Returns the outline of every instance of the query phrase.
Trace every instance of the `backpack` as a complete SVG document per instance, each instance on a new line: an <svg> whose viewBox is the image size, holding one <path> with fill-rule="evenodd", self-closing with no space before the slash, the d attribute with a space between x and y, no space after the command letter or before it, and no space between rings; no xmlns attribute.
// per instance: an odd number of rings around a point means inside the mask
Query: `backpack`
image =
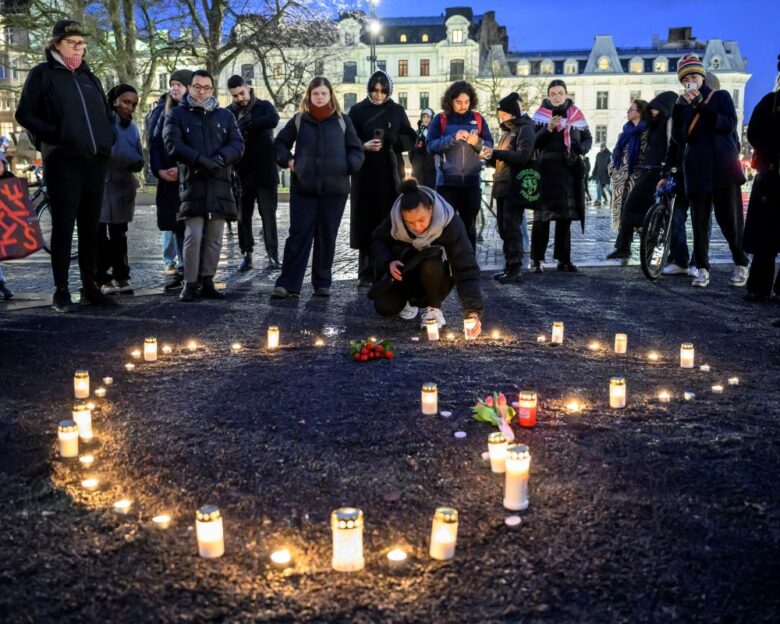
<svg viewBox="0 0 780 624"><path fill-rule="evenodd" d="M473 113L476 122L478 135L481 135L484 122L484 120L480 113L474 111ZM439 117L440 132L443 137L447 124L447 118L446 114L442 113Z"/></svg>
<svg viewBox="0 0 780 624"><path fill-rule="evenodd" d="M301 119L302 113L299 112L294 115L294 122L296 130L296 136L299 132L301 123ZM340 126L342 130L342 132L346 133L346 124L342 115L338 115L338 121Z"/></svg>

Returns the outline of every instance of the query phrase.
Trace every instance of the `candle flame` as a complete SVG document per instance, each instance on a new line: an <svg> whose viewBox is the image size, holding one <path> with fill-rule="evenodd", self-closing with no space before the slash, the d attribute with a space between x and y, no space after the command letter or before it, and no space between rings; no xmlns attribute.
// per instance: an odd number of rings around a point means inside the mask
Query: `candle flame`
<svg viewBox="0 0 780 624"><path fill-rule="evenodd" d="M162 346L162 353L167 355L172 353L173 349L171 345L167 344L166 344Z"/></svg>
<svg viewBox="0 0 780 624"><path fill-rule="evenodd" d="M82 465L88 467L92 465L94 461L94 456L90 454L86 454L79 457L79 460Z"/></svg>
<svg viewBox="0 0 780 624"><path fill-rule="evenodd" d="M580 411L581 407L581 405L579 401L575 400L570 400L566 405L566 409L573 412Z"/></svg>
<svg viewBox="0 0 780 624"><path fill-rule="evenodd" d="M601 347L600 343L597 341L592 341L588 346L589 350L594 351L598 351Z"/></svg>
<svg viewBox="0 0 780 624"><path fill-rule="evenodd" d="M650 361L654 362L659 360L659 356L658 353L654 352L650 352L647 357Z"/></svg>
<svg viewBox="0 0 780 624"><path fill-rule="evenodd" d="M135 368L135 364L131 363L133 362L129 362L125 364L125 367L127 371L133 371Z"/></svg>
<svg viewBox="0 0 780 624"><path fill-rule="evenodd" d="M387 553L387 557L389 561L398 562L405 561L408 556L404 550L400 548L395 548Z"/></svg>
<svg viewBox="0 0 780 624"><path fill-rule="evenodd" d="M242 345L240 343L236 342L231 344L231 349L233 352L237 352L241 350L242 349Z"/></svg>
<svg viewBox="0 0 780 624"><path fill-rule="evenodd" d="M320 338L317 338L315 341L315 345L316 347L320 347L325 346L325 342L324 339Z"/></svg>
<svg viewBox="0 0 780 624"><path fill-rule="evenodd" d="M86 489L95 489L98 485L98 480L95 478L89 478L81 481L81 485Z"/></svg>
<svg viewBox="0 0 780 624"><path fill-rule="evenodd" d="M284 548L279 550L274 551L271 555L271 559L274 564L281 565L286 565L290 563L292 559L292 555L288 549Z"/></svg>
<svg viewBox="0 0 780 624"><path fill-rule="evenodd" d="M194 340L190 340L187 344L187 349L190 351L196 351L198 347L198 343Z"/></svg>
<svg viewBox="0 0 780 624"><path fill-rule="evenodd" d="M167 528L171 520L171 516L167 514L160 514L152 518L153 523L160 528Z"/></svg>
<svg viewBox="0 0 780 624"><path fill-rule="evenodd" d="M141 351L137 349L131 351L131 356L135 359L139 359L141 356Z"/></svg>
<svg viewBox="0 0 780 624"><path fill-rule="evenodd" d="M128 511L131 506L133 502L128 499L122 499L115 502L113 506L116 511L123 511L121 512Z"/></svg>

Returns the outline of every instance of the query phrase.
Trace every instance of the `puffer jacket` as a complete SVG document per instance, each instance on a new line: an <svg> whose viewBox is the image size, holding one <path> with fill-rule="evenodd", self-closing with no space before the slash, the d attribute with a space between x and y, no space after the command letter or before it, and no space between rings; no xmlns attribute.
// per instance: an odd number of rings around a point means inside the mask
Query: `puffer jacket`
<svg viewBox="0 0 780 624"><path fill-rule="evenodd" d="M163 131L163 138L166 149L179 163L180 198L181 202L178 214L179 221L191 217L202 217L208 214L218 214L231 218L238 217L232 183L232 165L242 158L244 143L232 113L225 108L217 107L211 111L190 104L186 95L178 106L173 107L166 115ZM212 175L197 162L200 156L215 158L220 155L226 165Z"/></svg>
<svg viewBox="0 0 780 624"><path fill-rule="evenodd" d="M23 88L15 115L17 122L34 136L36 148L41 151L45 163L56 150L64 151L71 157L108 159L114 139L114 131L110 116L111 111L99 79L94 75L85 61L73 72L55 58L51 51L46 50L46 61L37 65L30 71Z"/></svg>
<svg viewBox="0 0 780 624"><path fill-rule="evenodd" d="M475 145L473 146L464 141L456 140L455 136L459 130L478 131L478 124L474 112L470 111L464 114L451 113L447 115L444 133L441 132L442 118L443 113L437 114L432 120L428 130L427 150L436 156L437 175L436 180L437 188L443 186L468 187L478 187L480 183L480 176L482 164L479 155L484 146L493 147L493 139L487 124L483 117L482 127Z"/></svg>
<svg viewBox="0 0 780 624"><path fill-rule="evenodd" d="M108 163L100 218L100 222L113 224L122 223L128 223L133 221L136 192L139 184L135 174L143 169L144 161L142 148L138 129L132 121L128 123L122 121L118 116L114 115L115 121L116 138Z"/></svg>

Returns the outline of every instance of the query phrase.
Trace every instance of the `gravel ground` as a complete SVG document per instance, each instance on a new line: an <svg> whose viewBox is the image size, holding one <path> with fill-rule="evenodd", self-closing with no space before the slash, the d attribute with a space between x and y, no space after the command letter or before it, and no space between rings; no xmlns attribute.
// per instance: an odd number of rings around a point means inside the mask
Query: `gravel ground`
<svg viewBox="0 0 780 624"><path fill-rule="evenodd" d="M458 339L429 344L418 329L397 319L378 319L353 282L337 282L330 301L307 298L269 304L270 283L246 283L229 291L225 303L201 302L186 307L164 296L131 298L115 311L86 310L67 318L42 309L16 311L0 317L3 416L0 420L0 499L4 515L0 535L0 608L4 622L154 622L185 621L360 622L777 622L780 615L780 522L777 491L780 460L778 363L777 304L746 307L738 290L727 288L727 268L715 267L711 288L695 292L684 278L647 283L635 268L590 269L583 275L529 275L521 288L499 286L485 276L486 329L500 328L502 339L465 344L459 333L460 308L452 296L443 309ZM515 394L519 389L535 389L540 397L539 424L517 436L532 449L530 505L517 528L504 525L503 481L482 458L490 426L471 420L469 406L492 390ZM56 456L56 423L70 413L73 370L85 366L94 381L108 374L116 380L95 415L94 473L102 482L98 492L86 492L78 486L87 471ZM359 506L365 513L366 570L355 575L332 572L328 512L341 505ZM194 532L194 509L209 501L220 505L225 520L226 555L213 561L198 558ZM438 505L452 505L460 514L457 556L451 563L434 562L426 556L432 512ZM395 341L395 360L355 363L347 358L348 340L373 335ZM147 334L178 346L174 354L126 373L122 365ZM450 418L420 415L420 386L426 380L438 383L440 409L453 411ZM625 375L629 396L625 411L607 408L609 377ZM710 373L678 368L679 343L694 342L698 363L710 363ZM384 553L402 543L413 556L403 572L388 571ZM560 348L535 342L556 319L566 323L566 340ZM269 565L269 551L283 545L293 550L294 566L282 571ZM281 326L283 348L270 354L262 346L268 324ZM629 354L617 357L609 348L616 331L628 333ZM169 530L154 529L150 518L163 511L174 515ZM115 514L111 504L122 496L134 500L128 515ZM737 375L741 382L716 396L709 387ZM581 414L566 412L565 400L577 396L587 405ZM194 354L178 347L195 337L205 345ZM655 399L660 388L674 393L670 404ZM657 364L646 361L651 348L662 354ZM587 349L594 338L606 346L601 351ZM235 340L245 347L235 355L228 346ZM684 390L696 393L694 401L683 401Z"/></svg>

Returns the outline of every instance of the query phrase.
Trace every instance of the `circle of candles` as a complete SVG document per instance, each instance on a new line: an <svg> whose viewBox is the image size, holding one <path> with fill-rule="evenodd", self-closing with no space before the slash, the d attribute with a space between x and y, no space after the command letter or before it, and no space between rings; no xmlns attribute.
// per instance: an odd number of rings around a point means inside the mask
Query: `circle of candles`
<svg viewBox="0 0 780 624"><path fill-rule="evenodd" d="M425 321L425 325L427 333L428 341L439 341L439 328L438 321L434 318Z"/></svg>
<svg viewBox="0 0 780 624"><path fill-rule="evenodd" d="M680 349L680 367L690 369L694 368L694 348L693 344L689 343L682 343Z"/></svg>
<svg viewBox="0 0 780 624"><path fill-rule="evenodd" d="M90 383L89 372L85 370L77 370L74 375L74 394L76 399L85 399L89 397L90 391Z"/></svg>
<svg viewBox="0 0 780 624"><path fill-rule="evenodd" d="M658 353L656 352L649 352L647 356L649 361L652 362L656 362L658 361L660 357Z"/></svg>
<svg viewBox="0 0 780 624"><path fill-rule="evenodd" d="M271 561L275 566L282 567L287 567L291 563L292 559L292 554L288 549L284 548L272 552L270 556Z"/></svg>
<svg viewBox="0 0 780 624"><path fill-rule="evenodd" d="M237 342L235 342L231 344L231 350L233 353L237 353L242 349L242 345Z"/></svg>
<svg viewBox="0 0 780 624"><path fill-rule="evenodd" d="M81 481L81 486L85 489L89 491L93 491L97 489L99 482L96 478L88 478Z"/></svg>
<svg viewBox="0 0 780 624"><path fill-rule="evenodd" d="M702 372L710 372L711 368L710 365L706 364L699 366L699 370Z"/></svg>
<svg viewBox="0 0 780 624"><path fill-rule="evenodd" d="M224 538L223 523L221 513L219 509L216 505L205 505L198 509L196 513L196 531L199 555L204 558L216 558L221 557L224 553Z"/></svg>
<svg viewBox="0 0 780 624"><path fill-rule="evenodd" d="M474 340L477 338L471 333L477 326L478 319L472 317L464 318L463 324L464 330L464 336L465 340Z"/></svg>
<svg viewBox="0 0 780 624"><path fill-rule="evenodd" d="M134 368L136 367L134 363L130 362L129 362L125 364L125 369L129 372L131 372L136 369Z"/></svg>
<svg viewBox="0 0 780 624"><path fill-rule="evenodd" d="M188 341L188 342L186 346L189 351L193 352L197 350L198 348L198 343L193 340Z"/></svg>
<svg viewBox="0 0 780 624"><path fill-rule="evenodd" d="M114 512L124 515L128 513L132 505L132 501L128 499L122 499L117 501L113 504Z"/></svg>
<svg viewBox="0 0 780 624"><path fill-rule="evenodd" d="M667 391L663 390L659 392L658 397L659 402L668 403L671 401L671 394Z"/></svg>
<svg viewBox="0 0 780 624"><path fill-rule="evenodd" d="M625 354L627 351L627 334L623 333L616 333L615 336L614 349L616 354Z"/></svg>
<svg viewBox="0 0 780 624"><path fill-rule="evenodd" d="M562 344L564 337L564 322L554 322L552 326L551 339L551 344Z"/></svg>
<svg viewBox="0 0 780 624"><path fill-rule="evenodd" d="M408 560L408 555L402 548L396 547L388 552L387 555L388 564L391 569L397 570L405 567Z"/></svg>
<svg viewBox="0 0 780 624"><path fill-rule="evenodd" d="M446 339L449 341L454 341L456 338L455 334L452 332L448 332L446 335Z"/></svg>
<svg viewBox="0 0 780 624"><path fill-rule="evenodd" d="M732 377L728 378L728 385L739 385L739 378L737 377Z"/></svg>
<svg viewBox="0 0 780 624"><path fill-rule="evenodd" d="M495 432L488 435L488 451L492 473L504 473L506 468L505 465L506 454L508 443L506 438L502 432Z"/></svg>
<svg viewBox="0 0 780 624"><path fill-rule="evenodd" d="M344 507L334 510L331 514L332 546L333 550L332 559L332 566L335 571L348 572L358 571L364 568L363 543L363 530L364 524L363 513L360 509Z"/></svg>
<svg viewBox="0 0 780 624"><path fill-rule="evenodd" d="M532 427L536 424L537 416L537 393L530 391L521 391L518 396L518 423L524 427Z"/></svg>
<svg viewBox="0 0 780 624"><path fill-rule="evenodd" d="M531 457L528 446L520 444L508 446L506 458L505 493L503 504L506 509L517 511L526 509L529 505L528 496L528 482Z"/></svg>
<svg viewBox="0 0 780 624"><path fill-rule="evenodd" d="M90 454L86 454L79 457L79 461L81 465L85 468L89 468L93 465L94 461L94 456Z"/></svg>
<svg viewBox="0 0 780 624"><path fill-rule="evenodd" d="M440 507L435 510L432 525L429 552L431 558L438 560L448 560L454 557L457 538L458 524L458 511L449 507Z"/></svg>
<svg viewBox="0 0 780 624"><path fill-rule="evenodd" d="M77 423L80 438L85 442L91 440L93 437L91 410L87 404L80 403L73 406L72 419Z"/></svg>
<svg viewBox="0 0 780 624"><path fill-rule="evenodd" d="M113 384L113 378L111 377L104 377L102 381L105 386L109 386Z"/></svg>
<svg viewBox="0 0 780 624"><path fill-rule="evenodd" d="M267 348L270 350L277 349L280 344L280 332L278 327L274 326L270 326L267 331Z"/></svg>
<svg viewBox="0 0 780 624"><path fill-rule="evenodd" d="M135 349L130 352L131 357L136 360L141 358L142 353L139 349Z"/></svg>
<svg viewBox="0 0 780 624"><path fill-rule="evenodd" d="M542 344L542 343L546 343L547 338L543 335L539 335L538 337L537 335L537 343Z"/></svg>
<svg viewBox="0 0 780 624"><path fill-rule="evenodd" d="M144 341L144 354L143 352L144 361L149 362L153 362L157 361L158 354L157 351L157 339L154 337L147 337Z"/></svg>
<svg viewBox="0 0 780 624"><path fill-rule="evenodd" d="M610 379L610 385L609 404L611 408L625 408L626 404L626 398L627 392L625 379L621 377L614 377Z"/></svg>
<svg viewBox="0 0 780 624"><path fill-rule="evenodd" d="M438 412L438 401L437 397L438 393L436 383L425 383L422 387L421 395L422 411L423 415L436 415Z"/></svg>
<svg viewBox="0 0 780 624"><path fill-rule="evenodd" d="M720 384L716 384L711 387L712 392L715 394L722 394L724 390L724 386Z"/></svg>
<svg viewBox="0 0 780 624"><path fill-rule="evenodd" d="M171 516L167 514L160 514L152 518L152 521L157 528L162 529L167 529L170 525L171 520Z"/></svg>
<svg viewBox="0 0 780 624"><path fill-rule="evenodd" d="M95 389L94 393L97 398L105 398L107 390L103 387L99 387Z"/></svg>
<svg viewBox="0 0 780 624"><path fill-rule="evenodd" d="M161 349L163 354L165 355L169 355L173 352L173 347L169 344L164 344Z"/></svg>
<svg viewBox="0 0 780 624"><path fill-rule="evenodd" d="M597 341L593 341L589 343L588 348L590 350L595 352L601 349L601 344Z"/></svg>
<svg viewBox="0 0 780 624"><path fill-rule="evenodd" d="M62 458L69 458L78 456L78 450L79 440L78 427L75 421L69 419L60 421L58 427L58 433L59 453Z"/></svg>

